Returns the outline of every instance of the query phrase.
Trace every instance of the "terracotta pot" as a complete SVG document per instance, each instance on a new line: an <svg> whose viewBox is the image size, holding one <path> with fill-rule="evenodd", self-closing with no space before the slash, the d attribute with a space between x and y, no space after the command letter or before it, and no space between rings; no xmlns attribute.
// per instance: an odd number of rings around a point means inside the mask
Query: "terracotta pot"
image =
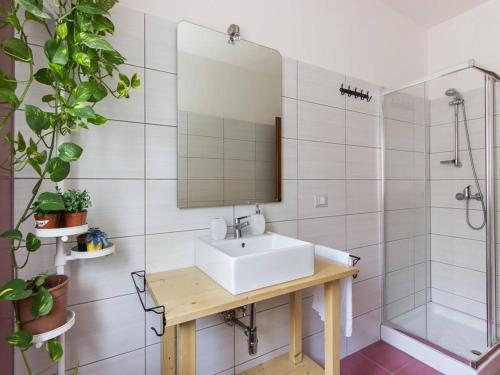
<svg viewBox="0 0 500 375"><path fill-rule="evenodd" d="M64 215L64 225L65 227L69 227L78 226L86 224L87 215L87 211L81 211L83 212L78 212L74 213L70 212L65 212Z"/></svg>
<svg viewBox="0 0 500 375"><path fill-rule="evenodd" d="M69 281L68 276L64 275L54 275L56 274L47 276L44 285L53 297L53 305L52 309L48 315L35 319L31 313L31 302L36 294L18 302L19 306L19 316L22 329L27 331L34 335L50 331L63 325L66 323L67 315L67 292Z"/></svg>
<svg viewBox="0 0 500 375"><path fill-rule="evenodd" d="M61 214L57 214L53 213L55 214L41 214L43 215L36 214L34 215L36 228L43 229L50 229L59 228L61 223Z"/></svg>

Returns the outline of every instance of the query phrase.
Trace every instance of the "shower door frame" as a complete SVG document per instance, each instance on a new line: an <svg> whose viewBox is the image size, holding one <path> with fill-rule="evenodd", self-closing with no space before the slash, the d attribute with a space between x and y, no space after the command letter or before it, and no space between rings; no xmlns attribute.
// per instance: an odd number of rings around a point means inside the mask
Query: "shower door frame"
<svg viewBox="0 0 500 375"><path fill-rule="evenodd" d="M496 204L496 172L495 137L495 82L500 81L500 76L496 73L483 67L472 60L468 60L467 62L445 69L422 78L391 89L384 90L380 93L382 98L380 106L381 119L380 136L382 151L381 159L382 189L381 204L383 208L383 221L381 227L381 240L384 245L383 279L382 298L383 303L382 310L382 324L401 332L426 344L449 356L460 357L461 361L476 369L490 357L500 346L496 333ZM446 76L469 69L475 69L484 74L485 107L485 150L486 200L486 276L487 328L487 341L488 351L484 353L476 360L469 360L435 344L425 338L416 336L405 329L393 323L385 318L385 232L385 181L385 130L383 106L386 95L407 89ZM429 188L430 176L426 175L426 193ZM424 101L426 98L426 89L424 85ZM427 323L427 308L426 310L426 325ZM426 143L429 141L426 136Z"/></svg>

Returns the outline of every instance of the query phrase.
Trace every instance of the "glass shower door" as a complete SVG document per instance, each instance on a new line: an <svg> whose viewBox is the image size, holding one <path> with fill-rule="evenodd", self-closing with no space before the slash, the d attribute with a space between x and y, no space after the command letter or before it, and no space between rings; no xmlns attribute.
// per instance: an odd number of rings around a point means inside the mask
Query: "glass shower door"
<svg viewBox="0 0 500 375"><path fill-rule="evenodd" d="M385 263L384 318L387 323L467 361L474 361L488 350L487 332L486 230L485 224L486 192L485 79L483 73L475 69L468 69L385 95L384 99L385 183L384 207L385 211Z"/></svg>

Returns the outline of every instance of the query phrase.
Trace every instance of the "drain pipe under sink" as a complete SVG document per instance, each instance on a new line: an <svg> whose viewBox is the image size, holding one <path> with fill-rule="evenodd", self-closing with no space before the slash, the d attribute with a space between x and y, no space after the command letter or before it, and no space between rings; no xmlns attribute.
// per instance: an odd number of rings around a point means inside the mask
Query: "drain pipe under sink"
<svg viewBox="0 0 500 375"><path fill-rule="evenodd" d="M257 354L257 348L258 340L257 336L256 315L256 308L255 303L250 304L249 325L242 323L236 316L236 309L222 312L221 314L225 322L229 325L235 325L243 331L247 338L248 347L248 351L249 355L253 355ZM241 308L243 311L243 316L247 316L246 315L247 306Z"/></svg>

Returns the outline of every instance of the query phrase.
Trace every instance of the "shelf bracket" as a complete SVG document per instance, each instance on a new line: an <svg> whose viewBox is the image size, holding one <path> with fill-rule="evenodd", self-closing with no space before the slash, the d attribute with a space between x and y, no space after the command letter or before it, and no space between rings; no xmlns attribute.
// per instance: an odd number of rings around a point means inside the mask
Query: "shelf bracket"
<svg viewBox="0 0 500 375"><path fill-rule="evenodd" d="M165 328L167 323L165 315L165 306L162 305L149 308L146 307L146 303L141 296L141 293L145 293L146 289L145 272L146 271L143 270L139 271L135 271L131 273L131 277L134 284L135 288L143 309L146 313L149 312L153 312L156 314L161 316L162 322L161 333L154 327L150 327L155 333L159 338L165 334ZM136 278L142 279L142 287L139 287L137 283Z"/></svg>

